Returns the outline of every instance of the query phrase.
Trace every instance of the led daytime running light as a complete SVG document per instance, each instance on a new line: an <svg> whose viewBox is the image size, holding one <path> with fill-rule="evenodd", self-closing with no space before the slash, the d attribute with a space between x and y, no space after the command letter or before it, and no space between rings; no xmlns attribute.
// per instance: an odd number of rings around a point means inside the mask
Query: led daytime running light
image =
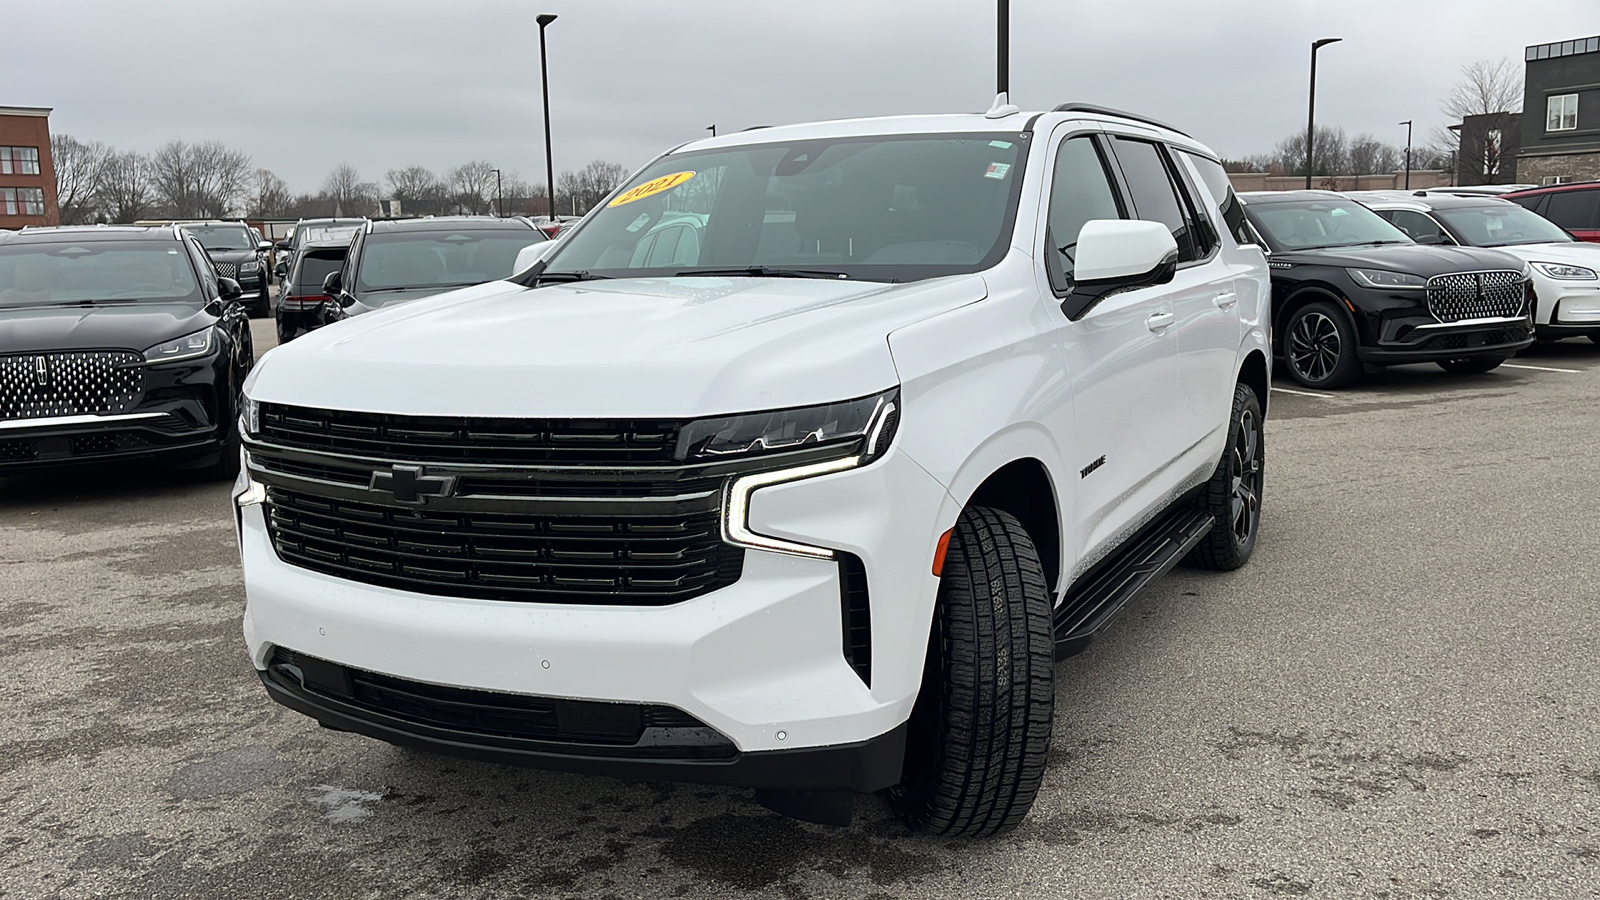
<svg viewBox="0 0 1600 900"><path fill-rule="evenodd" d="M759 534L751 529L748 520L750 495L759 488L846 470L858 466L862 457L855 456L771 472L753 474L734 480L729 487L723 515L723 539L731 544L816 559L831 559L835 556L832 550Z"/></svg>

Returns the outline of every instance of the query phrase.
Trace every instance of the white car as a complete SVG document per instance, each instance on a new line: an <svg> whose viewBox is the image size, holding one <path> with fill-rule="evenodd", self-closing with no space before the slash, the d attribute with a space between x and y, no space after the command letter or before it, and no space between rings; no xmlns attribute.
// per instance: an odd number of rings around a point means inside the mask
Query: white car
<svg viewBox="0 0 1600 900"><path fill-rule="evenodd" d="M1535 295L1534 322L1537 338L1546 341L1585 335L1600 345L1600 244L1579 241L1557 225L1515 203L1497 198L1456 196L1429 191L1412 193L1388 192L1353 192L1348 195L1377 212L1419 243L1483 247L1504 251L1529 263Z"/></svg>
<svg viewBox="0 0 1600 900"><path fill-rule="evenodd" d="M249 655L271 697L332 727L439 752L579 772L752 787L767 807L810 821L848 823L855 793L886 790L910 827L947 834L992 834L1020 823L1042 782L1055 711L1054 660L1082 649L1124 603L1181 559L1219 570L1244 565L1257 539L1269 375L1265 254L1239 241L1244 221L1215 153L1183 134L1132 115L1074 104L1035 114L999 103L989 113L838 121L773 128L694 141L654 160L518 276L368 314L303 337L265 357L246 383L246 469L236 488Z"/></svg>

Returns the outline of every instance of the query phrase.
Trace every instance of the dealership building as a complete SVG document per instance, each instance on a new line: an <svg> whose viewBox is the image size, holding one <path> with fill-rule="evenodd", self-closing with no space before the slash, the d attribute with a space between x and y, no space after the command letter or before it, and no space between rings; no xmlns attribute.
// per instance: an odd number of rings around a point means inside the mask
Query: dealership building
<svg viewBox="0 0 1600 900"><path fill-rule="evenodd" d="M0 106L0 229L15 229L27 226L55 225L60 222L55 187L55 173L51 154L48 118L51 110L46 108Z"/></svg>
<svg viewBox="0 0 1600 900"><path fill-rule="evenodd" d="M1600 180L1600 35L1529 46L1525 50L1525 94L1520 126L1520 145L1516 152L1516 180L1529 183L1550 184Z"/></svg>

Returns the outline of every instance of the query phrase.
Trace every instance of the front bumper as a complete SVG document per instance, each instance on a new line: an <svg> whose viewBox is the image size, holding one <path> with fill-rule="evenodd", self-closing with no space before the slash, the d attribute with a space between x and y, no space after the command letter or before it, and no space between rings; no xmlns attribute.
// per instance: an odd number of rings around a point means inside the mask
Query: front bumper
<svg viewBox="0 0 1600 900"><path fill-rule="evenodd" d="M1536 300L1535 326L1541 337L1556 337L1577 334L1585 334L1600 331L1600 284L1557 280L1541 277L1535 283Z"/></svg>
<svg viewBox="0 0 1600 900"><path fill-rule="evenodd" d="M864 562L870 601L872 670L869 686L846 659L840 562L747 548L741 579L727 587L671 606L639 607L498 601L427 595L337 578L285 563L272 547L263 504L247 501L238 515L247 599L244 630L251 657L273 698L335 727L447 752L575 771L776 788L876 790L898 780L902 730L919 689L937 583L929 568L944 515L952 515L944 488L905 455L893 450L871 466L761 488L751 496L749 524L757 533L844 551ZM693 717L731 745L733 756L719 761L561 752L372 711L268 677L279 648L362 671L419 684L526 697L665 706ZM784 761L801 748L814 754L815 775L792 774ZM236 496L252 494L243 474Z"/></svg>
<svg viewBox="0 0 1600 900"><path fill-rule="evenodd" d="M1526 316L1473 320L1447 324L1424 322L1414 325L1402 322L1387 322L1383 338L1377 345L1358 347L1358 357L1364 364L1389 365L1487 357L1509 357L1532 343L1534 339L1532 324Z"/></svg>

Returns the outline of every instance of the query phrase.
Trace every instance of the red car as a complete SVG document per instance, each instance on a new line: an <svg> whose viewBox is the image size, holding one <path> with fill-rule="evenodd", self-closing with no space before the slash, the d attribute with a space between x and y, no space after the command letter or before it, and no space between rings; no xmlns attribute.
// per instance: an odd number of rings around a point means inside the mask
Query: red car
<svg viewBox="0 0 1600 900"><path fill-rule="evenodd" d="M1600 243L1600 182L1578 183L1547 186L1504 194L1503 199L1511 200L1555 223L1580 240Z"/></svg>

